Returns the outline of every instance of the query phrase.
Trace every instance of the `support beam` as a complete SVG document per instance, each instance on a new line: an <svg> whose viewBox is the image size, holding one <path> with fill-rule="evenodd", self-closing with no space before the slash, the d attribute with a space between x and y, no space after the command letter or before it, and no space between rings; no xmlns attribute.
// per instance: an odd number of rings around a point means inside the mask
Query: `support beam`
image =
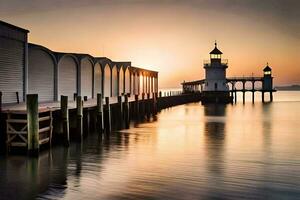
<svg viewBox="0 0 300 200"><path fill-rule="evenodd" d="M100 135L102 135L103 127L103 107L102 94L98 93L97 96L97 112L96 110L97 114L97 127L96 129Z"/></svg>
<svg viewBox="0 0 300 200"><path fill-rule="evenodd" d="M128 96L126 93L125 97L124 108L124 116L125 128L128 129L129 127L130 120L129 111L129 107Z"/></svg>
<svg viewBox="0 0 300 200"><path fill-rule="evenodd" d="M83 137L83 103L82 98L81 96L77 96L76 101L77 117L77 136L79 141L82 141Z"/></svg>
<svg viewBox="0 0 300 200"><path fill-rule="evenodd" d="M61 115L62 121L63 137L63 142L65 146L69 146L70 142L69 129L69 119L68 102L68 96L65 96L61 95Z"/></svg>
<svg viewBox="0 0 300 200"><path fill-rule="evenodd" d="M265 101L264 95L264 91L262 91L262 100L263 104Z"/></svg>
<svg viewBox="0 0 300 200"><path fill-rule="evenodd" d="M243 87L242 91L243 95L243 104L245 104L245 83L247 82L243 81L242 83Z"/></svg>
<svg viewBox="0 0 300 200"><path fill-rule="evenodd" d="M254 103L255 99L255 81L252 81L252 103Z"/></svg>
<svg viewBox="0 0 300 200"><path fill-rule="evenodd" d="M273 102L273 93L274 92L270 91L270 102Z"/></svg>
<svg viewBox="0 0 300 200"><path fill-rule="evenodd" d="M105 131L106 133L110 133L111 131L111 114L109 101L109 97L105 97L105 103L104 118L104 125Z"/></svg>
<svg viewBox="0 0 300 200"><path fill-rule="evenodd" d="M29 155L37 156L39 152L39 121L38 102L38 95L36 94L30 94L26 96L27 116L27 133L28 131L27 139L28 145L27 143L28 151Z"/></svg>

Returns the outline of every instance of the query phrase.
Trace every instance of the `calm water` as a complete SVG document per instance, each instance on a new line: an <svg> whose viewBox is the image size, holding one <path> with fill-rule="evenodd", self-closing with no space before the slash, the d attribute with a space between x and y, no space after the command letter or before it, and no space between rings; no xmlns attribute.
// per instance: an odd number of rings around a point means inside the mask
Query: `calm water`
<svg viewBox="0 0 300 200"><path fill-rule="evenodd" d="M44 151L38 159L30 159L20 156L10 156L6 158L0 157L0 199L99 199L109 200L114 199L220 199L300 199L300 92L280 92L275 95L276 102L270 104L252 103L223 106L203 106L197 103L179 106L163 111L157 116L157 121L140 124L130 129L115 133L109 139L99 140L96 134L90 136L81 144L73 143L68 150L58 146L49 151Z"/></svg>

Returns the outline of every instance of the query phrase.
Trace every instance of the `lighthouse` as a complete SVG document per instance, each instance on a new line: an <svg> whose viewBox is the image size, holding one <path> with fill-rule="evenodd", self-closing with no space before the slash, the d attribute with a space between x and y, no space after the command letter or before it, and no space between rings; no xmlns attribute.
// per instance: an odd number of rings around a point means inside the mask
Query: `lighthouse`
<svg viewBox="0 0 300 200"><path fill-rule="evenodd" d="M223 53L218 49L217 44L215 41L215 45L214 49L210 52L210 60L208 61L204 61L205 77L205 81L203 93L203 98L202 102L205 103L228 103L232 102L232 97L230 97L229 89L227 84L226 75L226 70L228 67L228 61L222 59L222 55Z"/></svg>

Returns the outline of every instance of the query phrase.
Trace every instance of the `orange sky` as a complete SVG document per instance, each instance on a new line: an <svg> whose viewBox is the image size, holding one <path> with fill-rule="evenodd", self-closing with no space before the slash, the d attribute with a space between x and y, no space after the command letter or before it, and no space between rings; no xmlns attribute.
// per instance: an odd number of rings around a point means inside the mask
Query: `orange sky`
<svg viewBox="0 0 300 200"><path fill-rule="evenodd" d="M263 68L268 61L273 70L276 85L300 83L300 68L298 60L300 56L300 15L298 11L300 4L292 0L271 0L262 2L258 0L246 0L242 2L230 0L192 0L188 1L174 0L154 0L150 1L138 0L107 0L63 0L40 1L30 0L26 1L18 0L5 1L0 0L0 16L3 20L30 30L29 42L40 44L56 51L62 51L88 53L95 56L105 56L117 61L131 61L134 66L142 67L159 71L159 80L160 88L169 87L178 87L183 80L201 79L204 77L203 60L209 58L209 53L213 47L214 40L218 40L218 46L224 53L223 58L229 59L228 76L261 75Z"/></svg>

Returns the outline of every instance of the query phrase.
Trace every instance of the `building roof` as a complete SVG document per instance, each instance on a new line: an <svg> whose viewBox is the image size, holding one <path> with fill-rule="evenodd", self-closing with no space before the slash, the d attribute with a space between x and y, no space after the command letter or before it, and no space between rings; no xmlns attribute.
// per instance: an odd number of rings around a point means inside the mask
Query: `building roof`
<svg viewBox="0 0 300 200"><path fill-rule="evenodd" d="M209 53L212 54L224 54L217 48L217 44L215 41L215 48Z"/></svg>
<svg viewBox="0 0 300 200"><path fill-rule="evenodd" d="M267 65L263 70L264 72L273 70Z"/></svg>
<svg viewBox="0 0 300 200"><path fill-rule="evenodd" d="M8 23L1 20L0 19L0 24L4 25L13 29L14 29L27 33L29 33L29 30L24 29L14 25Z"/></svg>

